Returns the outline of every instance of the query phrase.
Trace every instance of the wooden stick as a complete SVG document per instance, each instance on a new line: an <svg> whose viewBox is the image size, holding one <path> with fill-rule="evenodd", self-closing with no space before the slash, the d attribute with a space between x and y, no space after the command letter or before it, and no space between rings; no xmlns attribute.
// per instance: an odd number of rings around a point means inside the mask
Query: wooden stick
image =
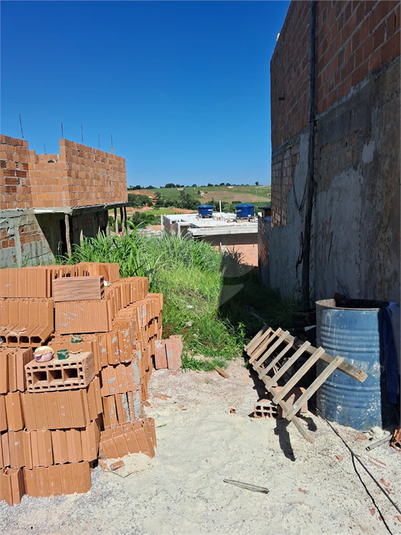
<svg viewBox="0 0 401 535"><path fill-rule="evenodd" d="M279 327L275 332L269 331L271 332L267 332L267 336L253 351L249 362L250 362L251 365L265 350L274 338L279 335L282 331Z"/></svg>
<svg viewBox="0 0 401 535"><path fill-rule="evenodd" d="M244 348L245 352L247 352L250 357L252 353L269 334L272 330L271 328L266 325L265 325Z"/></svg>
<svg viewBox="0 0 401 535"><path fill-rule="evenodd" d="M274 351L284 340L289 334L288 331L284 331L277 340L262 356L253 366L256 372L258 370L261 366Z"/></svg>
<svg viewBox="0 0 401 535"><path fill-rule="evenodd" d="M302 354L306 349L306 348L310 346L310 342L306 341L290 358L271 379L266 385L266 388L269 390L271 386L272 386L285 374Z"/></svg>
<svg viewBox="0 0 401 535"><path fill-rule="evenodd" d="M281 390L273 400L274 403L277 403L286 396L289 391L294 387L305 374L317 361L320 357L320 355L324 352L323 348L319 348L308 359L301 367L291 378Z"/></svg>
<svg viewBox="0 0 401 535"><path fill-rule="evenodd" d="M228 378L229 376L229 374L224 371L224 370L217 366L215 366L215 369L219 374L220 375L225 378Z"/></svg>
<svg viewBox="0 0 401 535"><path fill-rule="evenodd" d="M293 405L289 412L284 416L290 420L297 413L299 409L316 391L339 365L343 361L342 357L337 356L323 371Z"/></svg>
<svg viewBox="0 0 401 535"><path fill-rule="evenodd" d="M271 362L270 364L259 373L259 377L260 379L266 375L268 374L268 372L272 370L276 365L291 348L292 350L292 346L288 344Z"/></svg>

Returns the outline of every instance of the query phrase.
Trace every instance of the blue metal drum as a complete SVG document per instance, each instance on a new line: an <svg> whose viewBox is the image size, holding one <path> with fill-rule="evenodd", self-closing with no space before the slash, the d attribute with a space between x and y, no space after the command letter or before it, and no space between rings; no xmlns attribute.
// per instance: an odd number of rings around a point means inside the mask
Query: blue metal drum
<svg viewBox="0 0 401 535"><path fill-rule="evenodd" d="M338 370L334 371L317 392L317 407L328 420L360 430L368 430L375 426L384 427L392 421L392 409L386 399L385 376L381 347L381 309L387 306L388 302L363 300L343 300L337 302L333 299L316 301L317 346L321 346L331 355L344 357L345 361L363 370L369 376L362 384ZM318 374L327 365L318 361Z"/></svg>

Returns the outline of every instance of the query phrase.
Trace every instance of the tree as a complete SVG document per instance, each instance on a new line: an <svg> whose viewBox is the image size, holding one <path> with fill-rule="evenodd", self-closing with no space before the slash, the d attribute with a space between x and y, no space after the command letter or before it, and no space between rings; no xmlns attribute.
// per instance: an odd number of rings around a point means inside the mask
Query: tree
<svg viewBox="0 0 401 535"><path fill-rule="evenodd" d="M174 188L177 186L173 183L167 183L165 186L165 188Z"/></svg>
<svg viewBox="0 0 401 535"><path fill-rule="evenodd" d="M259 181L256 181L255 184L257 186L259 186Z"/></svg>

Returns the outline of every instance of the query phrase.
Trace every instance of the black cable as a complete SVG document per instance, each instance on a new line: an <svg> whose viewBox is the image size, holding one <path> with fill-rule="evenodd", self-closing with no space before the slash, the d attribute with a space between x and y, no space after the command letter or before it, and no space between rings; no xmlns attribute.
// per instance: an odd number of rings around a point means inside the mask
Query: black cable
<svg viewBox="0 0 401 535"><path fill-rule="evenodd" d="M315 405L314 407L316 410L334 432L341 440L349 451L351 455L352 460L355 471L363 485L365 489L379 513L382 519L384 524L391 535L393 535L390 529L384 519L383 515L380 510L366 486L362 480L360 475L356 469L354 459L356 459L375 483L399 513L401 514L401 510L398 506L386 492L380 484L373 475L372 475L359 458L353 451L343 438L327 419L325 417Z"/></svg>
<svg viewBox="0 0 401 535"><path fill-rule="evenodd" d="M352 455L351 456L352 462L355 472L357 475L364 488L368 495L371 499L374 506L377 510L385 526L390 534L391 535L393 535L389 527L386 522L382 513L380 509L376 503L373 497L369 491L361 477L361 476L357 469L355 462L355 457L358 459L354 454Z"/></svg>

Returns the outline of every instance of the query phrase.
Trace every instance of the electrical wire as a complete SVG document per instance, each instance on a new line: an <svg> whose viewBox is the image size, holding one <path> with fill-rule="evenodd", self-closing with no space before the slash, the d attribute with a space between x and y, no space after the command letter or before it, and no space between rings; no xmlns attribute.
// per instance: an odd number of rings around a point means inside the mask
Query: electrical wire
<svg viewBox="0 0 401 535"><path fill-rule="evenodd" d="M325 417L315 405L314 408L339 438L350 452L353 465L355 471L357 475L378 512L386 528L391 535L393 534L385 520L383 515L376 503L373 497L367 488L360 475L356 467L355 463L355 459L356 459L379 488L391 503L397 511L401 514L401 510L398 506L386 492L384 488L380 484L377 480L369 471L365 466L360 459L354 452L344 439L332 425Z"/></svg>

